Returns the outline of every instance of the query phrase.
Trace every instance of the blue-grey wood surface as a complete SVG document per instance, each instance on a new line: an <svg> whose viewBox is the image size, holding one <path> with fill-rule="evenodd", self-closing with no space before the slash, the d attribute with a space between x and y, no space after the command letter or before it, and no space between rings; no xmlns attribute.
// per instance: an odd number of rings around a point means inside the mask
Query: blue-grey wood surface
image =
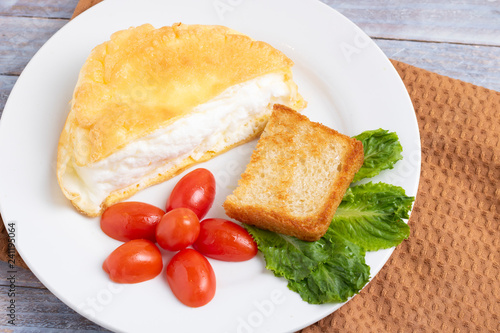
<svg viewBox="0 0 500 333"><path fill-rule="evenodd" d="M363 29L375 41L388 57L419 67L491 89L500 91L500 0L428 0L420 1L378 0L322 0L326 4L339 11ZM40 47L59 29L69 21L79 0L0 0L0 116L10 92L23 68ZM106 330L80 316L56 298L30 271L20 268L16 269L16 327L8 324L5 310L8 302L8 265L0 261L0 332L105 332Z"/></svg>

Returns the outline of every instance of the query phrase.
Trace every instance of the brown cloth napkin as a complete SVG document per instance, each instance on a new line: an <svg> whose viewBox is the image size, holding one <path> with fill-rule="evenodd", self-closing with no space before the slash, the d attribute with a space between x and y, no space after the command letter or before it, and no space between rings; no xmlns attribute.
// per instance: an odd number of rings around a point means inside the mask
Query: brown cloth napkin
<svg viewBox="0 0 500 333"><path fill-rule="evenodd" d="M414 105L420 129L422 149L422 169L418 193L409 222L411 229L410 238L398 246L385 266L362 292L333 314L302 330L301 333L336 332L500 332L500 245L499 228L500 189L498 183L500 176L500 93L423 70L397 61L392 61L406 86ZM73 17L100 1L96 0L80 0ZM7 239L4 228L0 239L1 259L6 260Z"/></svg>
<svg viewBox="0 0 500 333"><path fill-rule="evenodd" d="M500 332L500 248L499 227L500 190L498 183L500 176L500 93L433 73L396 61L392 61L405 84L414 106L420 130L422 150L422 167L418 193L409 222L411 233L409 239L398 246L385 266L364 290L336 312L304 330L300 333L336 332Z"/></svg>

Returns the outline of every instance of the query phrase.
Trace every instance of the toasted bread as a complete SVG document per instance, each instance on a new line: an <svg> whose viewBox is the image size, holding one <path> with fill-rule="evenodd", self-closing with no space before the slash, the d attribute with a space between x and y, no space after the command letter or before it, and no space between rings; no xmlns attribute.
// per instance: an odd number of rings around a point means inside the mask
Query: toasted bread
<svg viewBox="0 0 500 333"><path fill-rule="evenodd" d="M321 124L312 122L305 116L285 106L277 104L264 131L259 140L248 165L233 193L227 197L223 205L227 215L241 222L309 241L317 240L323 236L328 228L335 212L341 201L355 174L363 164L364 156L362 143Z"/></svg>

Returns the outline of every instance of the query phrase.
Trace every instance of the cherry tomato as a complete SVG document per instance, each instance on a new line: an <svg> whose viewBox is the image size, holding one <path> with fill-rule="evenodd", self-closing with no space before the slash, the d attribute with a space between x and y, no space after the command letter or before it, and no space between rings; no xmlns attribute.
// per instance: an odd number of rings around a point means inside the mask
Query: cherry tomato
<svg viewBox="0 0 500 333"><path fill-rule="evenodd" d="M154 242L156 227L162 217L166 213L161 209L149 204L138 202L122 202L109 207L105 210L101 217L100 225L104 233L117 240L125 242L134 239L147 239Z"/></svg>
<svg viewBox="0 0 500 333"><path fill-rule="evenodd" d="M214 201L216 188L215 183L215 179L213 175L209 170L203 168L199 168L192 171L181 178L172 191L166 205L166 211L181 207L188 208L194 211L200 220L204 217L211 207Z"/></svg>
<svg viewBox="0 0 500 333"><path fill-rule="evenodd" d="M188 248L177 253L171 260L167 266L166 273L167 281L176 298L184 304L190 307L199 307L204 305L211 301L215 295L216 283L215 274L212 267L209 262L205 257L195 250Z"/></svg>
<svg viewBox="0 0 500 333"><path fill-rule="evenodd" d="M102 266L105 272L109 274L111 280L118 283L137 283L149 280L155 277L161 273L163 267L162 256L160 251L154 243L148 240L142 239L137 239L126 242L116 249L107 257Z"/></svg>
<svg viewBox="0 0 500 333"><path fill-rule="evenodd" d="M175 251L181 250L192 244L198 237L200 230L200 224L197 215L192 210L185 208L177 208L166 213L161 219L156 229L156 240L159 246L166 250Z"/></svg>
<svg viewBox="0 0 500 333"><path fill-rule="evenodd" d="M256 255L258 250L257 245L253 238L244 228L237 224L227 220L217 218L203 220L200 225L200 233L193 246L197 251L206 256L212 258L225 261L243 261L251 259Z"/></svg>

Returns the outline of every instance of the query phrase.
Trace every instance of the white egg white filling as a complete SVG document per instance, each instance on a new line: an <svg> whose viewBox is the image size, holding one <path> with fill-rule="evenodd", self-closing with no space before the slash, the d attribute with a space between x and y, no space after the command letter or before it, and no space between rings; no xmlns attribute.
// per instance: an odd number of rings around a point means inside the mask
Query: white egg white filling
<svg viewBox="0 0 500 333"><path fill-rule="evenodd" d="M104 159L87 166L69 165L76 172L66 178L67 190L78 194L86 201L90 201L98 207L112 192L140 182L149 175L155 175L172 168L189 156L198 161L206 151L218 152L231 145L248 138L254 131L251 121L271 112L269 105L277 103L288 105L292 91L285 79L284 74L268 74L258 78L230 87L213 99L194 108L189 114L173 123L129 144L122 149Z"/></svg>

